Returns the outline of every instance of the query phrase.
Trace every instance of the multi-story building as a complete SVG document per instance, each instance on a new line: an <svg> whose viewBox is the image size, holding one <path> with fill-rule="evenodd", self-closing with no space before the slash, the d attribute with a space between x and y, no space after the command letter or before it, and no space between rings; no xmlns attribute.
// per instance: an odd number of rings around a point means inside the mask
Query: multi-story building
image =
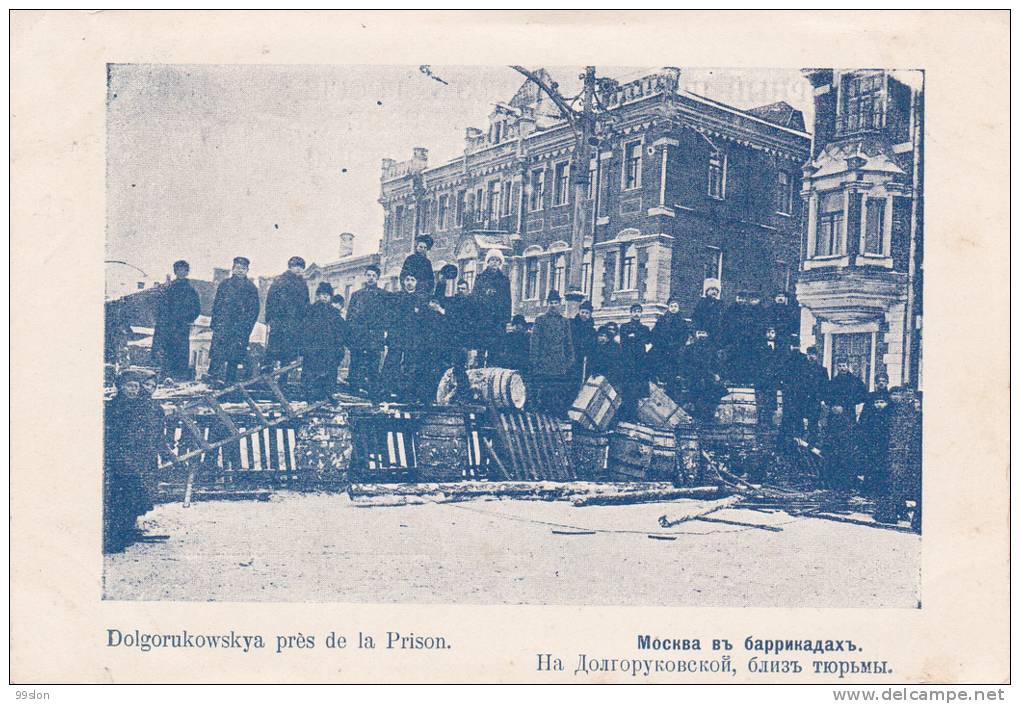
<svg viewBox="0 0 1020 704"><path fill-rule="evenodd" d="M794 286L802 217L800 173L811 148L801 113L783 102L743 111L683 90L678 69L665 69L627 83L602 96L606 114L599 122L597 144L588 163L576 164L574 134L547 96L532 82L525 82L508 103L496 105L487 131L468 128L462 156L431 167L427 149L417 147L409 161L383 160L380 202L386 213L381 258L385 286L392 288L417 234L429 233L436 242L431 256L436 270L445 263L457 263L462 277L470 281L482 269L486 250L496 247L506 253L515 311L532 318L543 310L548 290L566 291L573 217L572 170L587 169L585 240L581 277L585 294L592 300L597 321L625 319L631 303L642 302L647 320L664 310L669 295L678 295L688 315L702 294L705 278L720 278L724 299L745 288L767 295Z"/></svg>
<svg viewBox="0 0 1020 704"><path fill-rule="evenodd" d="M801 345L817 345L829 370L843 360L873 389L875 373L886 372L891 386L919 386L921 341L923 226L923 88L920 73L857 69L848 70L810 69L803 71L814 88L815 122L811 159L803 170L803 192L808 212L796 293L801 306Z"/></svg>

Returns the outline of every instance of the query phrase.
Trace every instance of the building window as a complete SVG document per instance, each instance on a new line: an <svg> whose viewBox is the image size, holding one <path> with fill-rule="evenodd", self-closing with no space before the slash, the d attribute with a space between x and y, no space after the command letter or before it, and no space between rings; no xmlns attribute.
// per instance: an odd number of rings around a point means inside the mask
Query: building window
<svg viewBox="0 0 1020 704"><path fill-rule="evenodd" d="M591 293L591 263L590 259L592 250L584 249L581 269L581 289L586 297L590 297Z"/></svg>
<svg viewBox="0 0 1020 704"><path fill-rule="evenodd" d="M502 185L502 204L501 212L504 217L512 214L514 210L512 196L512 181L505 181Z"/></svg>
<svg viewBox="0 0 1020 704"><path fill-rule="evenodd" d="M777 197L777 204L776 209L778 213L788 215L792 214L793 210L793 180L790 174L781 170L778 174Z"/></svg>
<svg viewBox="0 0 1020 704"><path fill-rule="evenodd" d="M726 154L717 151L712 154L709 159L708 176L708 195L713 198L722 199L726 198L727 159Z"/></svg>
<svg viewBox="0 0 1020 704"><path fill-rule="evenodd" d="M550 290L555 290L564 294L566 259L566 255L560 254L555 256L552 263L550 281Z"/></svg>
<svg viewBox="0 0 1020 704"><path fill-rule="evenodd" d="M423 233L427 233L431 231L431 200L422 200L420 207L420 231Z"/></svg>
<svg viewBox="0 0 1020 704"><path fill-rule="evenodd" d="M567 161L555 165L555 178L554 205L565 205L568 201L570 170L570 165Z"/></svg>
<svg viewBox="0 0 1020 704"><path fill-rule="evenodd" d="M641 184L641 175L642 143L639 141L625 144L624 151L623 190L628 190L639 188Z"/></svg>
<svg viewBox="0 0 1020 704"><path fill-rule="evenodd" d="M621 257L620 277L619 288L622 290L631 290L636 288L636 282L635 249L633 245L626 245L622 248Z"/></svg>
<svg viewBox="0 0 1020 704"><path fill-rule="evenodd" d="M597 177L598 175L597 164L594 164L589 167L586 198L589 200L593 200L595 196L595 190L597 186Z"/></svg>
<svg viewBox="0 0 1020 704"><path fill-rule="evenodd" d="M488 197L487 204L486 219L492 220L500 218L500 212L501 194L500 190L501 186L500 182L495 180L488 183Z"/></svg>
<svg viewBox="0 0 1020 704"><path fill-rule="evenodd" d="M529 210L533 212L541 210L543 206L545 185L544 181L545 169L536 169L531 172L530 184L531 188L529 204Z"/></svg>
<svg viewBox="0 0 1020 704"><path fill-rule="evenodd" d="M704 279L716 279L722 282L723 264L723 253L721 249L713 247L706 247L705 258L703 269Z"/></svg>
<svg viewBox="0 0 1020 704"><path fill-rule="evenodd" d="M484 197L485 192L482 187L478 187L475 192L474 209L474 221L477 222L481 221L485 212Z"/></svg>
<svg viewBox="0 0 1020 704"><path fill-rule="evenodd" d="M881 128L884 109L884 76L880 73L864 73L845 77L841 122L844 133L870 129Z"/></svg>
<svg viewBox="0 0 1020 704"><path fill-rule="evenodd" d="M441 231L446 230L449 226L449 194L444 194L439 197L438 202L438 210L437 214L438 220L437 225L437 229Z"/></svg>
<svg viewBox="0 0 1020 704"><path fill-rule="evenodd" d="M842 248L844 221L844 194L838 190L821 194L818 205L815 249L814 256L820 257L842 255Z"/></svg>
<svg viewBox="0 0 1020 704"><path fill-rule="evenodd" d="M466 192L462 190L457 192L456 201L456 227L463 227L464 223L466 208Z"/></svg>
<svg viewBox="0 0 1020 704"><path fill-rule="evenodd" d="M537 257L530 257L526 259L525 268L525 293L524 298L528 300L533 300L537 298L538 294L538 283L539 265Z"/></svg>
<svg viewBox="0 0 1020 704"><path fill-rule="evenodd" d="M873 255L884 256L884 240L885 208L886 204L884 199L868 198L865 202L865 227L863 253L867 255Z"/></svg>
<svg viewBox="0 0 1020 704"><path fill-rule="evenodd" d="M393 225L393 235L398 238L402 236L403 232L403 224L404 210L403 206L399 205L394 208Z"/></svg>

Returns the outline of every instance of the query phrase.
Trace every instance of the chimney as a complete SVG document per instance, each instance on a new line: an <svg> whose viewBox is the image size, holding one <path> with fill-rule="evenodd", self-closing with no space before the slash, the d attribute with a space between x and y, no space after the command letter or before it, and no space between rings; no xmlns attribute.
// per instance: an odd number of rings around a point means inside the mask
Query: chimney
<svg viewBox="0 0 1020 704"><path fill-rule="evenodd" d="M420 162L428 162L428 149L421 147L414 147L413 150L413 160Z"/></svg>
<svg viewBox="0 0 1020 704"><path fill-rule="evenodd" d="M339 251L339 258L341 259L349 257L353 254L353 243L355 236L353 233L348 232L344 232L339 235L340 240Z"/></svg>

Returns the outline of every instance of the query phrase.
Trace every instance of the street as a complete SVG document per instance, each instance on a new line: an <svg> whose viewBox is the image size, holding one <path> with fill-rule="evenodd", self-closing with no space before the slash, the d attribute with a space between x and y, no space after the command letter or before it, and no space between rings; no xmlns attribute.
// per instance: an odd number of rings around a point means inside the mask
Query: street
<svg viewBox="0 0 1020 704"><path fill-rule="evenodd" d="M629 605L732 607L913 608L919 602L920 536L779 513L729 509L713 513L712 518L779 527L779 532L695 520L662 530L657 517L693 511L704 502L685 500L652 504L576 507L567 502L500 500L361 507L344 495L279 492L267 502L229 501L198 502L186 509L177 502L158 506L143 519L147 533L170 535L166 542L133 544L123 553L104 556L104 598L117 600Z"/></svg>

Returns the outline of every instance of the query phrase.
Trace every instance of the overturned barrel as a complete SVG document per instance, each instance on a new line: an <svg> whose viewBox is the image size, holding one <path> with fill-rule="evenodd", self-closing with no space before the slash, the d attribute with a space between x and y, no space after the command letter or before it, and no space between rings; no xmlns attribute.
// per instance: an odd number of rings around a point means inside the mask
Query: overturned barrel
<svg viewBox="0 0 1020 704"><path fill-rule="evenodd" d="M484 367L465 371L472 388L483 401L490 401L498 408L510 408L523 409L527 398L526 388L523 378L517 370L493 367ZM445 405L450 403L456 390L456 383L453 369L449 369L444 374L440 381L437 391L437 403Z"/></svg>

